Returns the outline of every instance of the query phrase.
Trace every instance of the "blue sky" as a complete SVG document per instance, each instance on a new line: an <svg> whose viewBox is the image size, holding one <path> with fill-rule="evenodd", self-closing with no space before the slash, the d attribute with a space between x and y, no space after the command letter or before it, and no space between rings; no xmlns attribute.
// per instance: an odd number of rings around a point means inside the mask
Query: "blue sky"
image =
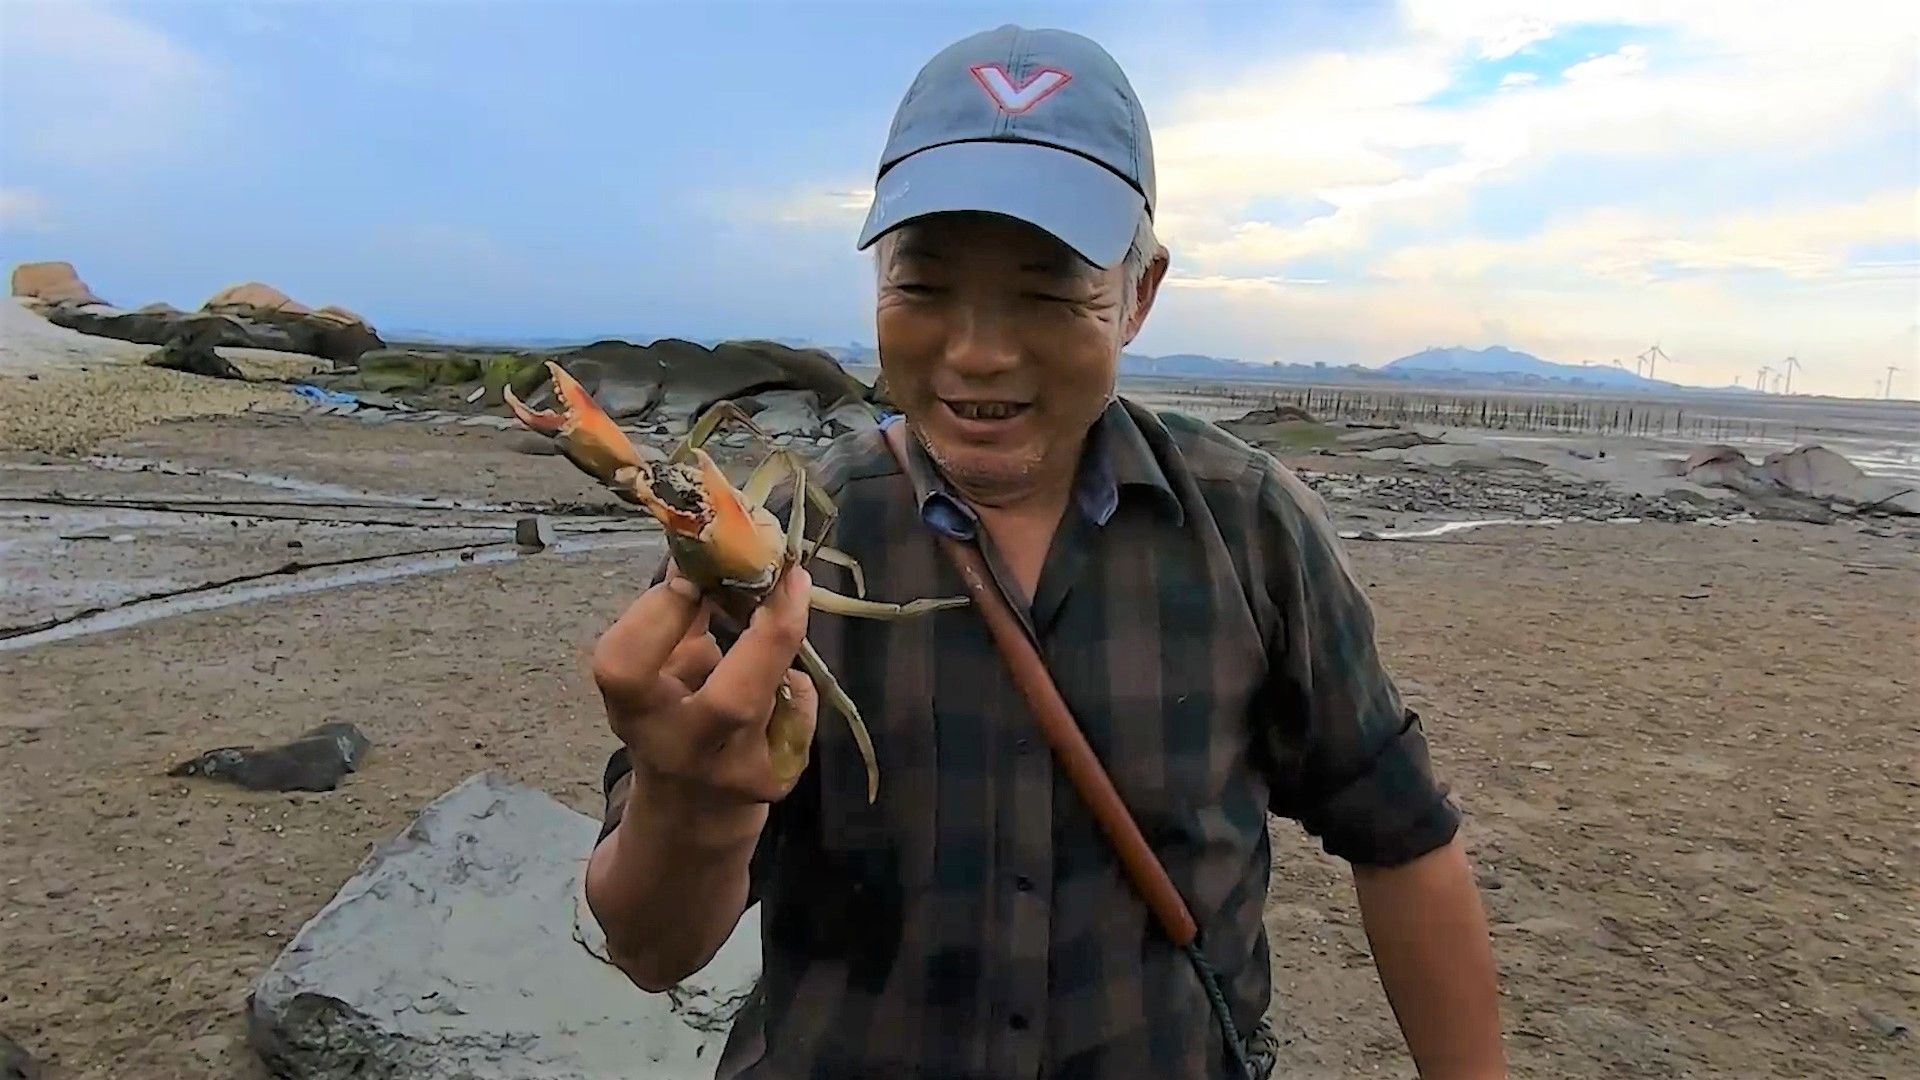
<svg viewBox="0 0 1920 1080"><path fill-rule="evenodd" d="M852 244L892 108L924 58L953 38L1007 21L1070 27L1102 40L1130 73L1154 125L1173 278L1137 347L1280 360L1379 363L1429 345L1508 345L1569 363L1630 357L1657 339L1674 359L1669 376L1720 385L1793 353L1807 365L1795 387L1864 395L1893 363L1896 395L1919 396L1915 214L1920 148L1914 101L1916 20L1899 5L1835 1L1780 15L1717 0L1681 5L1556 2L1002 4L383 0L287 2L0 0L0 257L68 259L112 303L196 305L228 283L266 280L308 304L341 303L383 328L522 335L796 336L829 343L871 340L871 272Z"/></svg>

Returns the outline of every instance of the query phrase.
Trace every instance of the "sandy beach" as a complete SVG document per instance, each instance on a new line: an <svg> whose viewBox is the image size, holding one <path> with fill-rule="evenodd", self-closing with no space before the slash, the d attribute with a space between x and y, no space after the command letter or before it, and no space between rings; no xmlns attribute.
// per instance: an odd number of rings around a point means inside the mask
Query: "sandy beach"
<svg viewBox="0 0 1920 1080"><path fill-rule="evenodd" d="M265 1078L245 1040L244 995L289 938L420 807L477 770L493 770L597 814L599 769L611 744L585 666L592 640L632 596L657 553L656 538L556 458L525 454L525 435L484 425L373 422L303 409L286 389L178 376L195 392L239 392L249 401L115 419L71 449L50 445L0 450L0 685L0 832L0 931L9 977L0 989L0 1028L61 1078ZM1331 500L1378 611L1382 645L1460 802L1494 928L1515 1077L1900 1077L1920 1071L1920 941L1914 693L1920 539L1890 519L1770 520L1728 512L1667 521L1603 512L1394 539L1427 522L1471 518L1417 459L1286 455ZM1412 1076L1340 866L1278 820L1269 914L1285 1077ZM366 762L334 793L275 795L164 775L169 765L214 746L282 740L327 720L352 720L374 743ZM1594 495L1572 473L1538 471L1458 496L1519 501L1628 509L1628 491ZM564 543L535 554L512 548L513 521L536 509L552 515ZM0 374L7 398L34 383L20 369ZM201 605L141 599L200 588Z"/></svg>

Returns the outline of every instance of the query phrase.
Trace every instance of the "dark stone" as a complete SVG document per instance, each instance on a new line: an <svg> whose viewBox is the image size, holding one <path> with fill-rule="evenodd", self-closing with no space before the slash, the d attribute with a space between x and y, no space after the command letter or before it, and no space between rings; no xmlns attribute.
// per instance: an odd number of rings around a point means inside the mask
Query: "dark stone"
<svg viewBox="0 0 1920 1080"><path fill-rule="evenodd" d="M377 336L363 325L347 326L314 316L254 310L244 314L208 311L183 312L164 305L152 305L132 312L101 304L63 303L48 308L43 315L50 323L89 334L144 344L165 345L186 334L206 331L213 346L254 348L319 356L338 363L352 363L363 353L383 346Z"/></svg>
<svg viewBox="0 0 1920 1080"><path fill-rule="evenodd" d="M350 722L332 722L315 727L288 743L261 748L246 745L213 749L168 770L167 775L175 777L201 776L230 782L252 790L289 791L332 791L346 773L355 771L371 742Z"/></svg>
<svg viewBox="0 0 1920 1080"><path fill-rule="evenodd" d="M212 377L245 381L246 377L237 366L217 353L216 347L225 335L225 328L218 322L202 321L191 325L144 360L147 365Z"/></svg>
<svg viewBox="0 0 1920 1080"><path fill-rule="evenodd" d="M6 1034L0 1034L0 1080L39 1080L44 1075L38 1064L34 1061L27 1051Z"/></svg>

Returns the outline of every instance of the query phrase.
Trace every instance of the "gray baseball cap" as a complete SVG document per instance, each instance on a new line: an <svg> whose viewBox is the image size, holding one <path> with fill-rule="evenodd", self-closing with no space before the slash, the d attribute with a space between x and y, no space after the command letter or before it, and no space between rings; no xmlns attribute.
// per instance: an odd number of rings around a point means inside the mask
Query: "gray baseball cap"
<svg viewBox="0 0 1920 1080"><path fill-rule="evenodd" d="M1156 201L1153 156L1146 114L1115 59L1091 39L1067 31L1006 25L962 39L940 51L921 69L899 105L880 163L874 198L857 245L863 251L889 230L928 214L955 211L984 211L1011 216L1047 231L1095 266L1112 267L1124 257L1143 207L1150 212Z"/></svg>

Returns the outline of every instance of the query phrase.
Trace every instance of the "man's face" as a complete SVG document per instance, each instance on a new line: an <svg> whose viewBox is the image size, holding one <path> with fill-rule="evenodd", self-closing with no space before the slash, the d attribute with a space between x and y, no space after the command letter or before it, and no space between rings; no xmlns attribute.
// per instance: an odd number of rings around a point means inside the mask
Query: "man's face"
<svg viewBox="0 0 1920 1080"><path fill-rule="evenodd" d="M1143 322L1164 266L1158 259L1141 284L1133 316L1126 318L1122 267L1097 271L1048 234L1019 221L986 214L945 214L914 222L881 239L875 328L890 399L907 415L941 468L971 498L986 504L1014 500L1073 467L1082 439L1105 407L1115 382L1119 353Z"/></svg>

